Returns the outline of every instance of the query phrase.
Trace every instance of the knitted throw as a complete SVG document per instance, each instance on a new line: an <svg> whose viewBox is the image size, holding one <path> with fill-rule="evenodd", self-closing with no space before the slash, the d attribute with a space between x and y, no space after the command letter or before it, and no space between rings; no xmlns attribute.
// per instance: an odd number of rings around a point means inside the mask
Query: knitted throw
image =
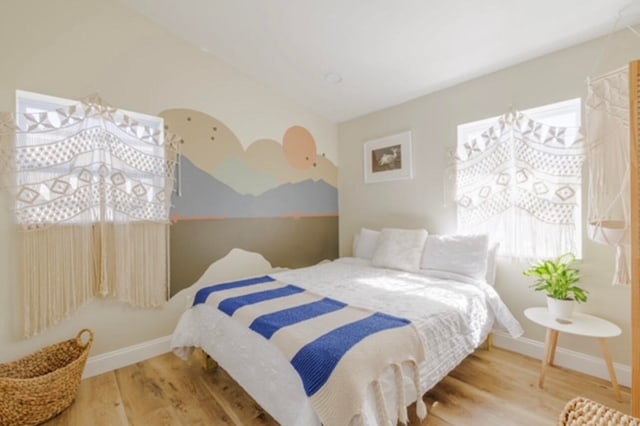
<svg viewBox="0 0 640 426"><path fill-rule="evenodd" d="M426 407L422 401L418 365L425 360L424 346L414 325L408 320L356 307L309 292L302 288L279 282L268 276L215 285L200 289L193 304L207 303L239 321L277 346L290 362L301 378L305 391L324 426L362 424L362 412L367 388L371 383L376 397L378 416L383 424L389 424L392 416L388 413L378 378L387 367L394 368L399 421L406 423L407 417L402 368L403 363L411 367L417 395L417 413L420 418L426 417Z"/></svg>

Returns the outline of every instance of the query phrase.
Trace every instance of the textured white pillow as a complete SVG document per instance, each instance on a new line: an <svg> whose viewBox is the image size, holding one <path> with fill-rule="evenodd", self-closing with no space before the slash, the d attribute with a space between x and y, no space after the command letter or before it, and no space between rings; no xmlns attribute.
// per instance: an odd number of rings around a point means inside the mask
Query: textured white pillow
<svg viewBox="0 0 640 426"><path fill-rule="evenodd" d="M418 271L420 267L420 263L427 235L427 231L423 229L405 229L383 228L378 239L378 244L373 256L372 261L372 265L388 268L409 271Z"/></svg>
<svg viewBox="0 0 640 426"><path fill-rule="evenodd" d="M372 258L377 246L378 242L378 238L381 232L365 228L362 228L358 236L356 236L354 252L354 257L371 260Z"/></svg>
<svg viewBox="0 0 640 426"><path fill-rule="evenodd" d="M465 275L478 280L485 280L487 271L488 249L488 239L487 235L430 235L427 240L421 262L421 269L444 271Z"/></svg>

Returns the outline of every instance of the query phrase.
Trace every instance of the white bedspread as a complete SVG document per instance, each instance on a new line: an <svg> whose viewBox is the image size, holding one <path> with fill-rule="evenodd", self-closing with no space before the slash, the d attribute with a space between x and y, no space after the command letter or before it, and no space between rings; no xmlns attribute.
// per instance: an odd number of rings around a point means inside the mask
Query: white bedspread
<svg viewBox="0 0 640 426"><path fill-rule="evenodd" d="M484 340L493 326L505 329L515 337L522 334L522 329L491 286L480 282L464 282L418 274L372 267L367 260L344 258L333 262L306 268L270 274L277 280L303 287L313 292L354 305L409 319L416 324L426 345L427 361L420 366L422 389L430 389L442 379ZM171 346L176 354L185 358L189 356L194 347L201 347L208 353L267 411L282 425L305 426L320 424L304 392L301 381L293 368L279 350L259 335L231 319L213 307L202 304L184 312L174 333ZM393 373L389 369L381 380L388 412L398 412L393 405L396 400ZM365 424L378 425L373 389L369 389L365 403ZM406 370L405 393L408 401L415 401L417 397L408 377L412 373Z"/></svg>

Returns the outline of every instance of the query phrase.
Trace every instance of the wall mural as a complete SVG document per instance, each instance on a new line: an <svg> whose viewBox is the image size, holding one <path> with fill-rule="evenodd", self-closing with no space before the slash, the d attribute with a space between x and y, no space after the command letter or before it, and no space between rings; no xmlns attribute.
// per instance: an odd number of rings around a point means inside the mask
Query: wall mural
<svg viewBox="0 0 640 426"><path fill-rule="evenodd" d="M166 129L178 135L182 141L179 180L180 194L175 193L173 199L171 237L171 296L196 282L212 263L224 257L234 248L260 253L275 267L302 267L338 257L338 220L337 167L317 151L316 143L311 133L302 126L293 126L286 130L281 141L262 139L254 142L245 149L231 130L218 120L202 112L186 109L172 109L161 112Z"/></svg>

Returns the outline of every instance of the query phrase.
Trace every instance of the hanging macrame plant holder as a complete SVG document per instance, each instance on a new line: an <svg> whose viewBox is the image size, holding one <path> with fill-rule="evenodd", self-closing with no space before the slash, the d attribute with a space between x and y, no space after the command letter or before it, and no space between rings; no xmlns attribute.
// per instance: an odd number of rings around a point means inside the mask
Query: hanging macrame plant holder
<svg viewBox="0 0 640 426"><path fill-rule="evenodd" d="M616 247L615 270L612 285L630 285L630 264L628 260L630 255L630 188L629 91L628 68L624 67L588 81L588 92L586 102L586 127L588 187L587 235L592 241Z"/></svg>

